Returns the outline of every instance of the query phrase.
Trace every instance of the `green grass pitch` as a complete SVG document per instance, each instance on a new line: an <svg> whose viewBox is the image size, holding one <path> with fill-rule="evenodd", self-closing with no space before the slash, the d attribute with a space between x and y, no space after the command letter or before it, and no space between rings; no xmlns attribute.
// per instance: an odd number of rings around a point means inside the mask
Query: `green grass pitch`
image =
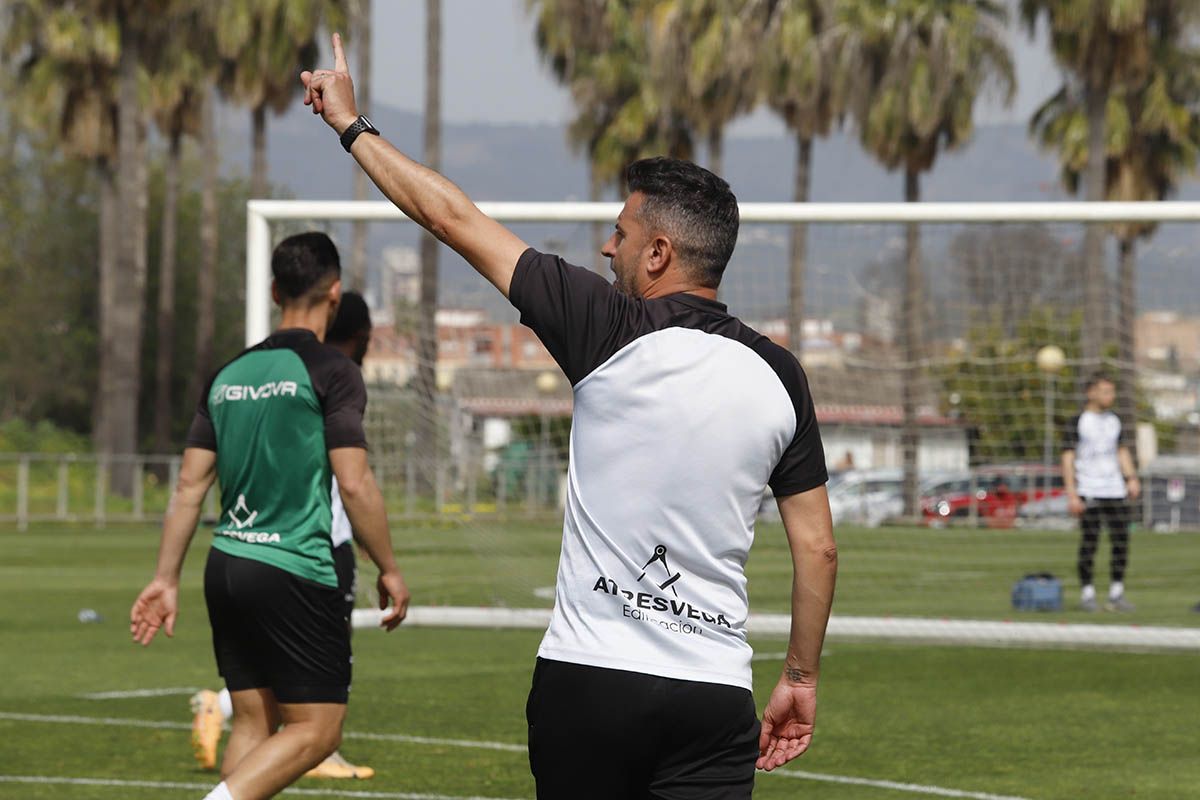
<svg viewBox="0 0 1200 800"><path fill-rule="evenodd" d="M892 798L930 796L935 789L1020 798L1196 798L1200 767L1196 751L1200 722L1200 655L942 647L833 641L827 645L814 748L786 771L913 784L910 790L759 774L756 798ZM0 529L0 798L199 798L203 789L4 782L4 775L212 785L216 779L194 767L185 729L140 727L120 721L187 723L186 695L92 700L85 693L217 685L199 582L208 536L199 533L186 569L178 634L143 651L128 642L126 619L131 600L152 572L158 533L152 526L35 526L26 533ZM523 708L539 632L403 628L392 635L362 630L355 635L355 682L343 751L351 759L377 768L376 779L355 783L303 780L301 788L339 793L372 792L387 796L531 798L534 790L523 751L401 741L399 735L523 745ZM840 576L835 613L1171 625L1200 625L1190 607L1200 600L1200 535L1135 534L1128 585L1138 611L1131 616L1063 614L1018 616L1008 608L1008 590L1020 574L1046 569L1069 579L1074 558L1075 535L1064 532L880 530L839 530ZM557 523L544 520L396 526L397 547L417 604L545 606L535 589L553 584L559 537ZM791 572L780 527L763 525L748 565L753 609L785 612ZM756 640L755 689L760 708L778 672L782 640ZM104 724L65 723L27 718L66 716L111 720ZM75 616L85 606L101 612L103 623L82 625ZM1067 579L1068 605L1076 592Z"/></svg>

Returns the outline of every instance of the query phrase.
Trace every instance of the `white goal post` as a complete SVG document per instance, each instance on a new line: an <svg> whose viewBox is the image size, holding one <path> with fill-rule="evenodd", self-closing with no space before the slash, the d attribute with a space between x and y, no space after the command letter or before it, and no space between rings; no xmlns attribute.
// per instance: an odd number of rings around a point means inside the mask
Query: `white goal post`
<svg viewBox="0 0 1200 800"><path fill-rule="evenodd" d="M740 203L741 223L903 224L908 223L1037 223L1200 222L1200 202L1167 201L1135 203L1042 202L870 203ZM270 334L270 288L271 222L283 220L304 220L412 222L398 208L386 201L249 200L247 204L246 342L248 347ZM614 222L623 205L617 202L551 202L482 202L477 205L486 214L502 223L570 222Z"/></svg>

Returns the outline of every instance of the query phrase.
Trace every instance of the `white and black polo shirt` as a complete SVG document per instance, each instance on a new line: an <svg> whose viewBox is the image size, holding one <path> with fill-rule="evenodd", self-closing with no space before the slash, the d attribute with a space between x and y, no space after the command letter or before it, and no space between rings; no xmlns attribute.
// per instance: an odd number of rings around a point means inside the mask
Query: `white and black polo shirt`
<svg viewBox="0 0 1200 800"><path fill-rule="evenodd" d="M1121 470L1118 454L1121 445L1122 425L1118 416L1111 411L1097 412L1085 410L1070 421L1064 433L1063 451L1071 450L1075 452L1076 491L1080 497L1092 499L1124 499L1127 495L1127 487Z"/></svg>
<svg viewBox="0 0 1200 800"><path fill-rule="evenodd" d="M530 249L519 258L509 296L525 324L538 334L574 387L574 408L563 541L552 620L538 653L543 658L681 679L751 687L751 649L746 640L747 588L744 568L765 486L779 497L814 489L827 481L824 455L806 378L794 356L727 313L724 304L685 293L648 300L626 296L595 273Z"/></svg>

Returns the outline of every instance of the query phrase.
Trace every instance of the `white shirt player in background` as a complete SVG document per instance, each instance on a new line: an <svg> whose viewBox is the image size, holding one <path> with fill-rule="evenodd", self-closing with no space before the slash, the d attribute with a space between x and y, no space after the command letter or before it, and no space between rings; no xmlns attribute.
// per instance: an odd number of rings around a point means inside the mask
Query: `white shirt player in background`
<svg viewBox="0 0 1200 800"><path fill-rule="evenodd" d="M1111 546L1110 586L1105 609L1112 611L1131 611L1135 608L1125 597L1124 576L1128 558L1131 503L1139 497L1141 489L1130 450L1123 443L1121 420L1112 410L1116 395L1113 380L1097 373L1086 384L1086 404L1084 410L1071 421L1064 433L1062 468L1071 513L1080 517L1081 539L1078 556L1078 570L1081 587L1081 609L1087 611L1098 610L1093 579L1093 564L1102 524L1107 524Z"/></svg>
<svg viewBox="0 0 1200 800"><path fill-rule="evenodd" d="M223 688L218 692L204 689L192 696L190 703L193 714L192 743L195 758L204 770L216 768L218 747L224 722L233 716L232 702L228 690ZM344 291L335 320L326 334L326 344L341 350L360 367L369 344L372 326L368 308L362 296L356 292ZM338 489L337 479L333 477L331 504L332 516L330 536L339 586L345 592L347 624L355 602L357 574L352 540L353 531ZM348 762L339 751L335 752L307 773L305 777L369 779L376 773L373 768Z"/></svg>

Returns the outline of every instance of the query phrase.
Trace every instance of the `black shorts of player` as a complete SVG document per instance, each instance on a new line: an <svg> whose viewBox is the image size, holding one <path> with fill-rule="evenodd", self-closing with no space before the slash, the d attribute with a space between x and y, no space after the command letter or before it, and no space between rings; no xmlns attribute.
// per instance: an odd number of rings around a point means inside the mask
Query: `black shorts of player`
<svg viewBox="0 0 1200 800"><path fill-rule="evenodd" d="M338 583L338 588L346 605L344 611L348 623L350 622L355 604L357 585L357 567L355 554L351 542L345 542L332 549L335 571Z"/></svg>
<svg viewBox="0 0 1200 800"><path fill-rule="evenodd" d="M205 569L205 592L218 670L230 691L269 688L280 703L347 703L351 679L351 658L348 613L343 591L299 577L269 564L232 556L212 548Z"/></svg>
<svg viewBox="0 0 1200 800"><path fill-rule="evenodd" d="M674 679L548 660L538 659L526 708L530 762L539 800L740 800L752 797L760 729L751 692L739 687Z"/></svg>

